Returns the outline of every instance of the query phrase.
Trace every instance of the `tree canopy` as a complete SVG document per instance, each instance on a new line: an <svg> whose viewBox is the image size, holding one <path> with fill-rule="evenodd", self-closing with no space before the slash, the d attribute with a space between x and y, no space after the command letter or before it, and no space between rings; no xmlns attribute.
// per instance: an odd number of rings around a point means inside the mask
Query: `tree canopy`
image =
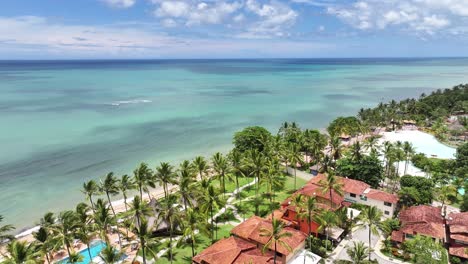
<svg viewBox="0 0 468 264"><path fill-rule="evenodd" d="M337 174L353 179L358 180L365 182L370 185L374 188L378 188L379 184L383 177L383 167L381 163L377 157L373 156L368 156L364 155L359 159L354 159L350 157L340 159L337 163Z"/></svg>
<svg viewBox="0 0 468 264"><path fill-rule="evenodd" d="M236 132L233 139L233 143L235 147L235 149L241 152L245 152L249 150L257 150L262 153L272 136L270 132L266 129L262 127L258 126L251 126L253 127L248 127L242 130L243 131Z"/></svg>

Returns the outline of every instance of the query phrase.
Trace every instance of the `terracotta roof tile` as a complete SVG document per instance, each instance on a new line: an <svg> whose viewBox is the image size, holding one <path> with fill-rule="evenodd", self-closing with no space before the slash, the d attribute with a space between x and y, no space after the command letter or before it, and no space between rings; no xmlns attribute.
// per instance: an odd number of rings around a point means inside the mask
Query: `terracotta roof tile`
<svg viewBox="0 0 468 264"><path fill-rule="evenodd" d="M254 216L244 222L240 224L231 230L231 234L242 238L251 241L259 243L263 245L267 244L271 237L267 236L261 236L262 230L272 230L272 225L271 221ZM283 238L283 239L293 250L306 240L306 235L302 232L289 227L285 227L282 232L288 232L292 234L292 236ZM277 250L282 254L287 255L291 253L284 247L278 244L277 245ZM274 242L268 247L272 250L274 250Z"/></svg>
<svg viewBox="0 0 468 264"><path fill-rule="evenodd" d="M220 240L204 250L192 259L197 263L220 264L225 264L232 263L239 255L243 251L256 248L257 246L242 239L234 237L228 237L230 238Z"/></svg>
<svg viewBox="0 0 468 264"><path fill-rule="evenodd" d="M250 263L261 264L268 263L272 262L274 257L274 253L270 251L267 251L263 253L261 249L256 248L241 253L237 259L232 263L235 264L246 264Z"/></svg>
<svg viewBox="0 0 468 264"><path fill-rule="evenodd" d="M364 182L357 180L355 180L338 176L336 176L339 182L343 183L343 191L349 193L360 195L367 189L371 186L369 185ZM312 178L307 184L315 184L320 186L322 182L326 180L326 175L322 174L318 174L318 175Z"/></svg>
<svg viewBox="0 0 468 264"><path fill-rule="evenodd" d="M449 254L452 255L467 259L468 259L468 255L467 253L468 247L466 247L460 246L462 247L449 247Z"/></svg>
<svg viewBox="0 0 468 264"><path fill-rule="evenodd" d="M450 237L451 239L459 241L464 241L462 242L468 243L468 235L455 234L451 234Z"/></svg>
<svg viewBox="0 0 468 264"><path fill-rule="evenodd" d="M445 231L444 220L441 214L441 210L442 209L425 205L418 206L414 206L400 212L400 216L401 226L400 231L401 231L407 234L421 234L430 236L436 238L445 239Z"/></svg>
<svg viewBox="0 0 468 264"><path fill-rule="evenodd" d="M452 225L463 225L467 227L468 230L468 212L464 212L462 213L450 213L447 222L447 224Z"/></svg>
<svg viewBox="0 0 468 264"><path fill-rule="evenodd" d="M387 202L394 204L396 204L398 201L398 197L397 195L388 193L383 191L372 189L370 189L368 193L365 195L369 198L376 200Z"/></svg>
<svg viewBox="0 0 468 264"><path fill-rule="evenodd" d="M404 238L404 233L400 231L393 231L391 235L391 239L392 241L401 242L399 243L403 242Z"/></svg>

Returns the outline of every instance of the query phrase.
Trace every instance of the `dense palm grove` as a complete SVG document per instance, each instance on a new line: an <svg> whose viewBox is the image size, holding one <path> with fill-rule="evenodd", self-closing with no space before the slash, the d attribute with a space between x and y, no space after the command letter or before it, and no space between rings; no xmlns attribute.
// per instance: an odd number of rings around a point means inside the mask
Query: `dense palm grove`
<svg viewBox="0 0 468 264"><path fill-rule="evenodd" d="M458 150L456 160L442 161L420 156L408 142L402 142L378 144L378 136L371 136L359 142L359 137L363 136L376 127L394 127L396 120L413 119L432 127L443 118L456 111L468 111L468 86L460 85L450 90L438 91L429 96L423 96L418 100L411 99L380 105L373 109L362 109L357 117L339 117L330 124L327 136L317 130L302 129L295 123L284 123L275 136L262 127L248 127L234 135L232 151L226 155L217 153L208 159L200 156L190 161L186 160L175 167L165 161L154 167L142 162L131 174L118 176L110 172L98 181L93 180L83 183L82 190L86 203L79 203L75 209L57 213L46 213L40 221L40 229L33 234L35 240L31 243L13 239L9 234L15 229L10 225L0 226L0 241L8 241L4 247L6 259L4 263L52 263L55 253L65 250L71 263L79 262L83 256L73 248L76 240L86 245L91 259L90 244L97 238L105 241L107 245L100 255L104 263L115 263L122 258L124 248L134 246L133 241L137 243L138 253L145 264L149 259L157 259L164 239L164 247L168 249L164 256L171 264L178 257L177 248L182 245L190 247L190 258L199 252L199 239L202 235L213 242L219 238L216 214L227 205L233 190L242 187L242 183L252 183L252 195L248 196L250 189L235 193L234 205L238 213L249 216L253 214L263 216L272 213L279 205L282 190L286 194L300 187L295 171L300 168L307 170L312 165L319 165L321 172L327 172L326 187L324 191L342 193L335 174L363 181L374 187L381 187L390 192L398 192L403 206L429 203L436 199L444 203L459 204L462 209L468 210L468 198L459 196L456 190L466 185L468 168L468 146L465 142ZM320 224L320 230L325 230L338 226L348 231L354 226L344 210L330 211L317 211L314 198L294 197L294 202L303 210L299 216L310 222L312 218ZM362 225L370 227L369 232L375 233L381 230L386 236L399 227L393 219L380 223L381 212L372 207L364 208L359 220ZM328 241L309 236L308 248L325 258L333 247ZM361 243L357 243L347 251L354 263L366 263L366 258L370 256L370 249ZM424 169L430 177L422 178L403 176L410 161ZM357 141L349 147L343 146L340 136L344 133L357 137ZM272 231L276 242L281 243L281 225L277 222ZM123 198L124 209L118 210L110 200L118 195ZM163 197L153 197L152 190L158 187L162 189ZM293 168L292 177L284 174L284 166ZM118 243L111 242L110 234L117 234ZM291 190L285 191L285 182L291 180ZM399 163L405 163L404 171L399 171Z"/></svg>

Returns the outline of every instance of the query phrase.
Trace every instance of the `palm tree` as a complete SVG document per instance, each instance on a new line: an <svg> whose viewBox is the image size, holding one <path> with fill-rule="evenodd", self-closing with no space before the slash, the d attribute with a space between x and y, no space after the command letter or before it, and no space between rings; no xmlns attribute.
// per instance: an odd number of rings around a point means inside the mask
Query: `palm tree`
<svg viewBox="0 0 468 264"><path fill-rule="evenodd" d="M457 190L454 186L450 185L444 185L437 189L437 195L438 199L442 202L442 208L445 206L446 202L450 201L451 198L456 196Z"/></svg>
<svg viewBox="0 0 468 264"><path fill-rule="evenodd" d="M382 212L375 206L370 206L364 208L359 216L360 223L357 225L361 227L362 228L366 228L366 226L369 230L368 236L369 242L369 248L372 248L371 239L371 235L373 234L378 235L379 233L378 228L380 227L381 223ZM369 262L371 257L369 254Z"/></svg>
<svg viewBox="0 0 468 264"><path fill-rule="evenodd" d="M204 195L202 199L203 203L201 207L202 211L210 214L211 232L211 236L212 244L214 241L214 234L213 229L216 229L216 227L213 228L213 224L217 224L216 223L213 217L214 210L219 208L222 207L223 203L219 197L218 189L217 191L213 186L214 185L210 185Z"/></svg>
<svg viewBox="0 0 468 264"><path fill-rule="evenodd" d="M326 241L328 241L330 230L331 227L335 226L337 221L335 213L332 211L327 210L320 213L322 214L317 215L316 219L319 225L318 231L322 231L325 233L326 237ZM327 250L328 250L327 245L326 243L325 248Z"/></svg>
<svg viewBox="0 0 468 264"><path fill-rule="evenodd" d="M30 264L41 263L39 258L40 254L36 251L36 247L34 243L29 243L25 241L19 241L15 240L10 243L6 246L6 250L9 257L1 263L6 264Z"/></svg>
<svg viewBox="0 0 468 264"><path fill-rule="evenodd" d="M135 189L136 185L131 177L126 174L124 175L123 175L118 183L118 187L124 198L125 211L128 211L127 196L127 191Z"/></svg>
<svg viewBox="0 0 468 264"><path fill-rule="evenodd" d="M274 247L274 263L276 264L277 254L277 245L279 244L285 248L289 251L292 251L291 247L282 239L284 238L291 237L292 233L282 230L284 229L284 225L282 221L278 220L275 218L273 218L272 223L272 229L266 228L261 228L260 232L260 236L269 238L268 242L263 246L262 251L265 252L273 243Z"/></svg>
<svg viewBox="0 0 468 264"><path fill-rule="evenodd" d="M385 163L385 175L388 176L388 172L390 167L391 162L394 151L393 152L394 147L392 143L388 141L385 141L383 145L383 152Z"/></svg>
<svg viewBox="0 0 468 264"><path fill-rule="evenodd" d="M152 210L150 206L146 203L137 195L138 196L135 196L131 204L131 213L132 211L135 218L136 224L138 226L142 218L146 216L150 216L152 214Z"/></svg>
<svg viewBox="0 0 468 264"><path fill-rule="evenodd" d="M180 206L177 203L176 196L172 195L162 202L162 208L158 216L162 222L166 222L169 227L169 243L168 247L169 251L168 252L169 258L171 263L173 263L172 241L175 227L177 225L181 222Z"/></svg>
<svg viewBox="0 0 468 264"><path fill-rule="evenodd" d="M196 211L192 208L189 208L186 212L185 216L182 218L184 219L183 224L184 229L183 232L184 237L189 237L191 245L192 255L193 258L195 255L196 231L199 230L203 230L203 227L201 223L207 218L203 215L202 215Z"/></svg>
<svg viewBox="0 0 468 264"><path fill-rule="evenodd" d="M184 208L186 212L189 206L193 206L193 201L195 201L200 195L200 193L197 185L194 184L195 182L191 168L182 165L186 162L183 162L180 167L179 172L179 177L178 181L179 187L179 194L181 198L183 200Z"/></svg>
<svg viewBox="0 0 468 264"><path fill-rule="evenodd" d="M236 190L240 189L239 188L239 177L245 176L243 172L243 164L242 162L243 158L241 152L237 151L238 150L232 150L229 156L231 162L232 170L233 173L235 177L236 185ZM240 192L237 193L237 198L240 199Z"/></svg>
<svg viewBox="0 0 468 264"><path fill-rule="evenodd" d="M209 168L209 167L205 159L201 156L196 156L193 162L193 163L196 170L200 177L200 179L201 179L205 178L203 176L205 173L206 175Z"/></svg>
<svg viewBox="0 0 468 264"><path fill-rule="evenodd" d="M98 199L96 205L96 213L93 215L94 221L100 232L101 239L102 239L109 243L109 238L107 235L109 228L114 222L114 220L112 216L109 211L109 208L104 200L100 199Z"/></svg>
<svg viewBox="0 0 468 264"><path fill-rule="evenodd" d="M175 176L175 174L173 168L170 164L166 162L162 162L159 167L156 168L155 174L154 176L158 184L163 187L165 200L166 198L167 200L169 191L168 189L168 185L171 184L176 184L177 182Z"/></svg>
<svg viewBox="0 0 468 264"><path fill-rule="evenodd" d="M279 166L279 161L276 159L269 159L267 162L267 166L268 170L261 179L261 185L266 184L266 191L265 195L268 196L270 203L270 209L273 214L273 206L275 194L275 189L278 189L283 184L283 180L281 176L278 174L280 173Z"/></svg>
<svg viewBox="0 0 468 264"><path fill-rule="evenodd" d="M288 149L289 153L289 162L290 160L292 167L293 165L294 173L294 189L297 189L297 183L296 185L297 178L296 173L297 167L297 163L301 163L302 161L302 155L299 150L299 148L297 144L290 144Z"/></svg>
<svg viewBox="0 0 468 264"><path fill-rule="evenodd" d="M415 148L412 145L412 144L407 141L405 141L403 146L403 150L405 155L405 166L404 173L406 176L409 161L411 157L415 152Z"/></svg>
<svg viewBox="0 0 468 264"><path fill-rule="evenodd" d="M62 247L65 247L68 254L70 256L72 255L71 245L73 242L79 223L78 218L75 212L68 210L69 211L64 211L60 213L55 224L51 227L52 231L56 234L56 239L58 240ZM73 261L71 257L69 261Z"/></svg>
<svg viewBox="0 0 468 264"><path fill-rule="evenodd" d="M15 237L7 233L15 229L12 225L3 225L5 226L0 226L0 244L5 240L10 239L8 240L12 240ZM3 217L4 216L0 215L0 224L3 220Z"/></svg>
<svg viewBox="0 0 468 264"><path fill-rule="evenodd" d="M375 151L377 150L379 145L378 144L378 137L376 136L370 136L370 137L366 139L365 144L366 149L370 150L371 151Z"/></svg>
<svg viewBox="0 0 468 264"><path fill-rule="evenodd" d="M147 187L152 175L152 171L151 170L146 163L141 163L138 168L134 170L134 181L138 187L140 193L140 197L143 197L143 190L147 188Z"/></svg>
<svg viewBox="0 0 468 264"><path fill-rule="evenodd" d="M355 143L351 145L351 158L356 161L360 161L362 158L362 149L361 145L359 141L356 141Z"/></svg>
<svg viewBox="0 0 468 264"><path fill-rule="evenodd" d="M365 244L361 241L355 242L357 241L353 241L353 246L351 247L348 246L346 251L349 257L350 257L353 264L362 264L366 263L366 258L370 255L370 251L369 247L365 246Z"/></svg>
<svg viewBox="0 0 468 264"><path fill-rule="evenodd" d="M44 256L45 256L47 263L51 263L52 258L52 254L56 249L56 245L57 245L56 241L55 241L52 233L48 231L48 229L42 226L41 226L38 231L33 233L33 234L38 251Z"/></svg>
<svg viewBox="0 0 468 264"><path fill-rule="evenodd" d="M116 214L111 202L110 195L114 196L118 194L119 192L119 185L118 181L114 176L113 172L109 172L106 176L104 180L100 182L100 190L106 194L108 201L110 207L113 213L114 217L116 217Z"/></svg>
<svg viewBox="0 0 468 264"><path fill-rule="evenodd" d="M303 197L296 208L300 210L298 210L298 215L299 219L304 219L307 221L308 227L308 234L310 249L312 252L311 234L312 232L311 227L312 219L313 215L318 211L317 205L316 198L311 196L301 196Z"/></svg>
<svg viewBox="0 0 468 264"><path fill-rule="evenodd" d="M323 186L323 193L329 192L330 200L330 208L332 209L334 208L333 197L333 192L337 193L339 196L343 196L343 185L334 174L335 173L331 170L330 170L327 175L326 179L324 180L320 180L319 184Z"/></svg>
<svg viewBox="0 0 468 264"><path fill-rule="evenodd" d="M338 160L342 155L343 148L341 143L341 139L337 136L333 136L330 140L331 151L331 155L334 161Z"/></svg>
<svg viewBox="0 0 468 264"><path fill-rule="evenodd" d="M97 183L93 180L90 180L90 181L83 183L83 187L81 191L86 195L92 207L93 211L95 211L95 206L92 197L99 194L99 187Z"/></svg>
<svg viewBox="0 0 468 264"><path fill-rule="evenodd" d="M251 175L254 175L256 182L256 196L258 196L260 179L263 176L267 169L266 165L266 161L265 158L262 153L255 149L247 152L247 163L248 171L249 169Z"/></svg>
<svg viewBox="0 0 468 264"><path fill-rule="evenodd" d="M134 229L134 232L137 236L139 238L141 251L141 255L143 259L143 264L146 264L146 261L147 253L151 253L151 255L156 256L156 255L152 250L151 248L158 242L153 238L151 230L149 230L149 227L148 222L146 218L142 216L139 220Z"/></svg>
<svg viewBox="0 0 468 264"><path fill-rule="evenodd" d="M220 185L222 189L223 193L224 197L226 193L225 186L226 174L229 173L230 167L230 166L227 159L219 152L218 152L213 155L212 160L213 168L216 172L218 175L220 181Z"/></svg>
<svg viewBox="0 0 468 264"><path fill-rule="evenodd" d="M90 247L91 242L95 234L94 226L92 224L92 218L90 213L89 215L89 208L86 204L82 203L81 203L77 205L76 210L77 215L79 221L76 233L76 237L83 243L87 245L87 249L90 259L92 259L92 256L91 252Z"/></svg>
<svg viewBox="0 0 468 264"><path fill-rule="evenodd" d="M100 253L99 255L104 262L105 263L107 264L111 264L118 263L121 259L124 253L111 246L106 246Z"/></svg>

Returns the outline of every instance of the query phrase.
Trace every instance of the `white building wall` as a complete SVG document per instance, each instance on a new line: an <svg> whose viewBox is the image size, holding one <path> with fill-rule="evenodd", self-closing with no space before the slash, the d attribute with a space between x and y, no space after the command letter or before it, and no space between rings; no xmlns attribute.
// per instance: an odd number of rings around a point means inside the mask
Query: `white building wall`
<svg viewBox="0 0 468 264"><path fill-rule="evenodd" d="M376 200L368 198L367 197L367 201L362 199L361 199L360 195L356 195L356 197L351 197L350 193L345 193L344 197L345 201L361 204L369 206L375 206L382 211L383 215L385 218L389 218L393 217L396 208L396 204L391 204L391 206L386 206L383 201Z"/></svg>

